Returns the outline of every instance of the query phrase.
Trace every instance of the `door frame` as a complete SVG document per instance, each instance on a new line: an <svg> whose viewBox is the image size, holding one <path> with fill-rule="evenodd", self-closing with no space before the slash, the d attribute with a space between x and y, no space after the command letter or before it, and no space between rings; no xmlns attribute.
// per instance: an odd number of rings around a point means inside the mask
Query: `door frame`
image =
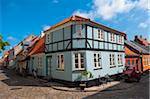
<svg viewBox="0 0 150 99"><path fill-rule="evenodd" d="M51 63L53 63L51 62L49 63L51 64L50 66L48 66L48 60L50 57L50 62L51 60L52 61L52 55L48 55L50 56L46 56L46 76L50 76L50 79L52 77L51 74L51 65L52 65ZM50 67L50 70L47 69Z"/></svg>

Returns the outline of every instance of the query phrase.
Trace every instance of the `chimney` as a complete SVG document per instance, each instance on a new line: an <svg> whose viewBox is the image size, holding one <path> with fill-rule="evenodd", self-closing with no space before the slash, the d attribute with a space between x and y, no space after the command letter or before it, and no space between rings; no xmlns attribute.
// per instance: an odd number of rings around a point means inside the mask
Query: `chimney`
<svg viewBox="0 0 150 99"><path fill-rule="evenodd" d="M141 40L142 39L142 35L140 35Z"/></svg>
<svg viewBox="0 0 150 99"><path fill-rule="evenodd" d="M135 41L138 37L137 34L136 36L135 34Z"/></svg>

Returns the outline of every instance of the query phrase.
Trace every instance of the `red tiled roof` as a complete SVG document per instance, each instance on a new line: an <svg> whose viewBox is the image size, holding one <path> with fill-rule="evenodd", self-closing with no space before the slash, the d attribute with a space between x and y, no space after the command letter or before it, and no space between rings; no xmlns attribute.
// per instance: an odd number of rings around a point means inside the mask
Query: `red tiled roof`
<svg viewBox="0 0 150 99"><path fill-rule="evenodd" d="M126 45L125 48L125 54L128 55L138 55L138 54L129 49Z"/></svg>
<svg viewBox="0 0 150 99"><path fill-rule="evenodd" d="M146 46L150 45L150 41L149 43L147 40L140 38L138 38L139 42L140 40L142 44Z"/></svg>
<svg viewBox="0 0 150 99"><path fill-rule="evenodd" d="M90 20L88 18L84 18L79 16L72 16L62 21L55 25L51 27L45 31L44 32L51 30L57 27L66 23L70 21L84 21L82 20L86 21L84 20Z"/></svg>
<svg viewBox="0 0 150 99"><path fill-rule="evenodd" d="M35 37L35 38L30 41L33 42L37 40L38 38L38 36Z"/></svg>
<svg viewBox="0 0 150 99"><path fill-rule="evenodd" d="M44 44L44 40L45 42L44 38L45 37L42 38L38 41L37 42L33 47L28 55L28 56L33 55L40 53L43 53L44 51L44 47L45 49Z"/></svg>
<svg viewBox="0 0 150 99"><path fill-rule="evenodd" d="M107 30L110 30L115 33L118 34L118 33L122 35L126 36L126 34L122 32L120 32L116 30L103 25L90 20L90 19L79 16L75 15L76 16L72 16L66 19L51 27L45 31L44 32L44 33L53 29L68 22L73 21L88 21L95 25L97 25Z"/></svg>

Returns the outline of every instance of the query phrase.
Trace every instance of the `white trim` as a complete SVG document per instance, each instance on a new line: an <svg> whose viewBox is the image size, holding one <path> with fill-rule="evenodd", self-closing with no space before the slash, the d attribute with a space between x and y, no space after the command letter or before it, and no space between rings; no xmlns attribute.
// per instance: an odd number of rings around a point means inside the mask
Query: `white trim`
<svg viewBox="0 0 150 99"><path fill-rule="evenodd" d="M57 69L64 70L64 56L63 54L58 54L57 57ZM63 58L61 57L62 55L63 57ZM63 59L63 63L62 61Z"/></svg>
<svg viewBox="0 0 150 99"><path fill-rule="evenodd" d="M117 57L118 61L118 65L122 65L123 63L123 58L122 54L118 54Z"/></svg>
<svg viewBox="0 0 150 99"><path fill-rule="evenodd" d="M74 53L74 66L75 70L85 70L85 58L84 60L85 57L85 53L81 52L78 52ZM78 60L77 64L75 60L76 60L76 54L77 56L77 62ZM81 58L84 59L83 60L83 63L81 62ZM83 55L83 56L82 58L81 56L82 53ZM76 63L77 65L78 68L76 68ZM83 64L83 68L82 67Z"/></svg>
<svg viewBox="0 0 150 99"><path fill-rule="evenodd" d="M109 54L109 58L110 66L111 67L115 66L115 55L116 54L113 53Z"/></svg>
<svg viewBox="0 0 150 99"><path fill-rule="evenodd" d="M105 31L101 29L98 29L98 39L100 40L104 40L105 36Z"/></svg>
<svg viewBox="0 0 150 99"><path fill-rule="evenodd" d="M101 61L102 63L101 58L101 54L99 53L95 53L93 54L94 56L94 69L101 68L102 68L102 64ZM99 54L99 58L98 56ZM96 63L96 67L95 65ZM96 55L96 56L95 57L95 55ZM95 60L96 60L96 61L95 62Z"/></svg>

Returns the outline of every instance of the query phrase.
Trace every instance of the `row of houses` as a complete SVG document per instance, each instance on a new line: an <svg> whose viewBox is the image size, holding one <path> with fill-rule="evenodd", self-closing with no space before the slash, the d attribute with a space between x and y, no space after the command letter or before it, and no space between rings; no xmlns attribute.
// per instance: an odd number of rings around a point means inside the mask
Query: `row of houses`
<svg viewBox="0 0 150 99"><path fill-rule="evenodd" d="M37 75L45 77L49 79L53 79L70 82L73 82L85 80L92 80L97 79L106 75L113 75L117 74L122 73L125 68L125 66L134 67L139 71L142 72L146 71L150 69L150 56L149 49L150 43L145 39L141 37L135 36L135 41L128 41L125 33L119 31L103 25L90 20L90 19L77 16L72 16L51 27L45 31L39 36L30 35L30 36L26 38L16 46L5 53L1 60L1 65L6 66L10 68L15 68L19 73L23 73L28 72L26 73L32 74L33 70L37 70ZM82 78L80 74L84 71L88 71L92 73L93 78Z"/></svg>

